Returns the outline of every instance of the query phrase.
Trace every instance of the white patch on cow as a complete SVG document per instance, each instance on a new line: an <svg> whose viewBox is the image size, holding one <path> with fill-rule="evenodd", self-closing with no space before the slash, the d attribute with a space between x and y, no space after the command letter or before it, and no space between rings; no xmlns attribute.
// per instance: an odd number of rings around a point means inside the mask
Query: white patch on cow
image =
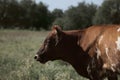
<svg viewBox="0 0 120 80"><path fill-rule="evenodd" d="M97 58L98 60L101 55L101 51L97 48L96 47Z"/></svg>
<svg viewBox="0 0 120 80"><path fill-rule="evenodd" d="M109 50L106 46L105 51L109 61L112 62L111 58L109 56Z"/></svg>
<svg viewBox="0 0 120 80"><path fill-rule="evenodd" d="M114 42L117 44L117 50L119 50L120 52L120 37L118 37L117 41Z"/></svg>
<svg viewBox="0 0 120 80"><path fill-rule="evenodd" d="M109 49L107 47L105 48L105 51L109 61L110 61L111 65L110 67L113 72L115 72L115 67L116 65L115 64L112 64L112 59L110 58L110 56L109 56ZM104 67L106 67L105 65ZM105 45L106 46L106 45Z"/></svg>
<svg viewBox="0 0 120 80"><path fill-rule="evenodd" d="M116 65L115 64L111 64L111 68L114 73L115 71L115 67Z"/></svg>
<svg viewBox="0 0 120 80"><path fill-rule="evenodd" d="M108 52L108 48L105 48L105 50L107 57L109 57Z"/></svg>
<svg viewBox="0 0 120 80"><path fill-rule="evenodd" d="M101 36L100 37L98 44L100 44L103 38L103 35Z"/></svg>
<svg viewBox="0 0 120 80"><path fill-rule="evenodd" d="M120 28L119 29L118 27L117 32L120 32Z"/></svg>
<svg viewBox="0 0 120 80"><path fill-rule="evenodd" d="M103 66L104 69L107 69L109 67L107 63L104 63Z"/></svg>

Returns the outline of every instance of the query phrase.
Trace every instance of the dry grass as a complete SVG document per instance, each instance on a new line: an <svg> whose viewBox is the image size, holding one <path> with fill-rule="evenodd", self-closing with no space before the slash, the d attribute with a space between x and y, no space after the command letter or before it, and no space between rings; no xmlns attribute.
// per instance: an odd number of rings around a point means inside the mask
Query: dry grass
<svg viewBox="0 0 120 80"><path fill-rule="evenodd" d="M64 63L60 61L49 62L44 65L41 64L35 61L33 57L39 48L44 39L48 32L42 32L44 31L38 32L33 31L19 30L0 30L0 80L86 80L78 75L70 65L64 65Z"/></svg>

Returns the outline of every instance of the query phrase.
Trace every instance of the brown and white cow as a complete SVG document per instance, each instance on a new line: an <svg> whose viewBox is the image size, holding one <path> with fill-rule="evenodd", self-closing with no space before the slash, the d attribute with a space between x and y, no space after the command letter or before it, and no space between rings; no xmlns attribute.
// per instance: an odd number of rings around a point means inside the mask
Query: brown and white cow
<svg viewBox="0 0 120 80"><path fill-rule="evenodd" d="M46 38L43 44L35 57L36 60L42 62L40 63L45 63L50 60L52 61L55 60L62 60L67 62L71 64L79 74L80 75L85 77L91 80L103 80L106 76L108 79L109 80L118 80L117 75L118 74L120 73L120 25L113 25L93 26L83 30L79 30L63 31L59 26L55 25L52 30Z"/></svg>

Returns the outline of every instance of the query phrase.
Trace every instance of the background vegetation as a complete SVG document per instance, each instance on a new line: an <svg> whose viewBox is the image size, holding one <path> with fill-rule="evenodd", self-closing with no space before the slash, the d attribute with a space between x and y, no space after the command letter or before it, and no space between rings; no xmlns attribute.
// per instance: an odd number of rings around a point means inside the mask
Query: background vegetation
<svg viewBox="0 0 120 80"><path fill-rule="evenodd" d="M41 2L36 4L34 0L0 0L0 28L8 28L15 29L13 28L22 29L27 29L36 30L45 29L45 30L49 29L51 25L56 24L62 25L63 29L74 29L85 28L94 24L119 24L120 22L120 0L104 0L104 1L101 6L98 6L92 3L90 4L88 4L84 2L78 3L78 5L76 6L70 6L68 10L64 11L60 9L54 9L53 11L49 11L47 5Z"/></svg>
<svg viewBox="0 0 120 80"><path fill-rule="evenodd" d="M87 80L84 78L79 76L69 64L59 61L49 62L43 65L44 64L41 64L35 60L34 59L35 53L37 52L40 47L43 40L47 34L49 32L37 32L33 31L17 30L0 30L0 80Z"/></svg>

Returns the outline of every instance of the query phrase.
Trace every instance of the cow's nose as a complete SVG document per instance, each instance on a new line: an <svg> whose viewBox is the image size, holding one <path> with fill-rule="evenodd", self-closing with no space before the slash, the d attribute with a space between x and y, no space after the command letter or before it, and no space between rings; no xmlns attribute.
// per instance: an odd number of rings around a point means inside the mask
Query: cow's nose
<svg viewBox="0 0 120 80"><path fill-rule="evenodd" d="M37 59L38 57L38 55L35 55L34 59Z"/></svg>

